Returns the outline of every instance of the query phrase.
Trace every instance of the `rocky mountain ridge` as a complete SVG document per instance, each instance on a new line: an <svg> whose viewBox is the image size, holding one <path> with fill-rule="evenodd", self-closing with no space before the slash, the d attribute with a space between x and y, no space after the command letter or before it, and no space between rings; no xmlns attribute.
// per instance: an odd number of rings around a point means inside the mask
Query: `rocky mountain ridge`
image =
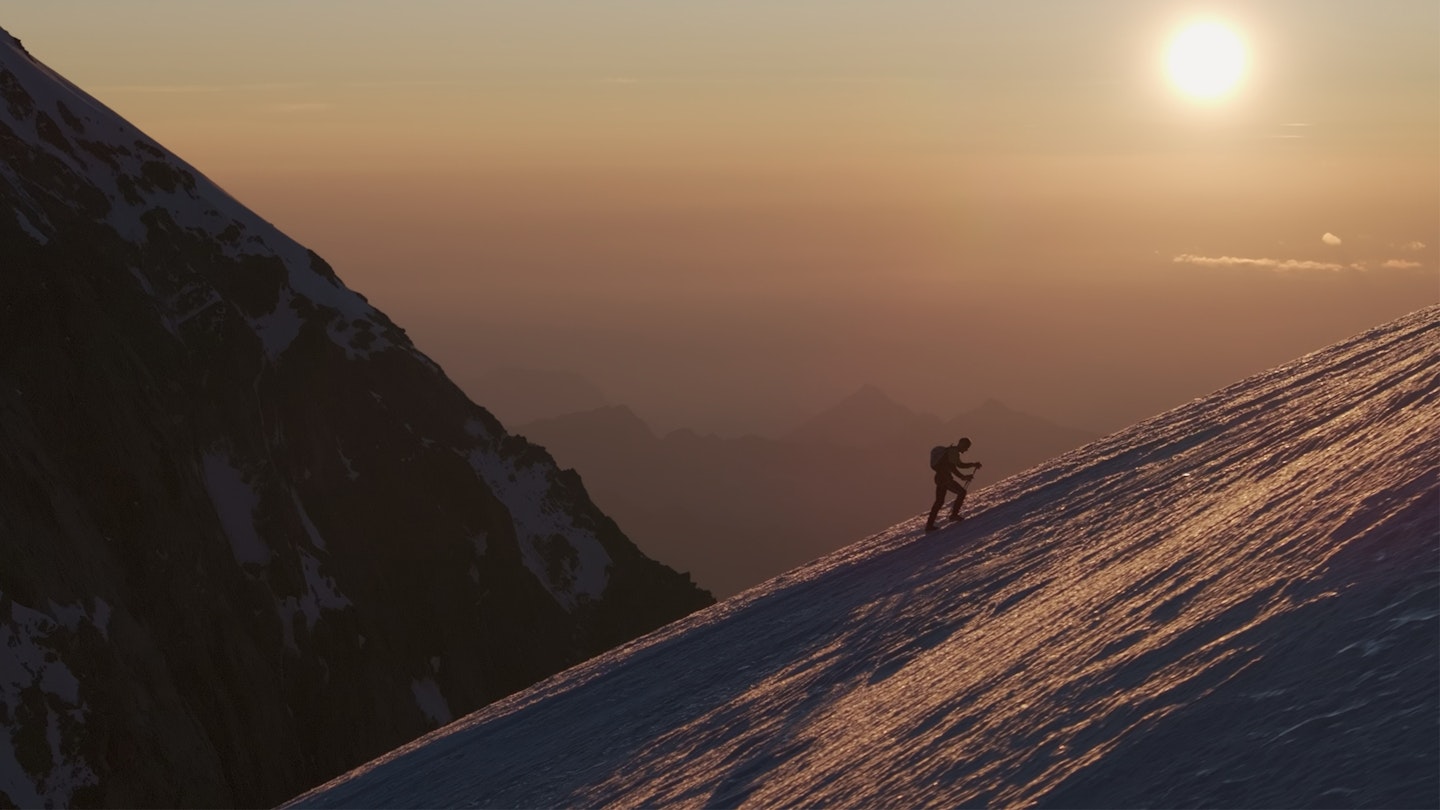
<svg viewBox="0 0 1440 810"><path fill-rule="evenodd" d="M686 576L646 558L592 502L578 478L467 399L394 323L340 281L331 268L110 110L45 67L0 30L0 563L0 634L11 654L0 661L0 805L267 805L462 714L710 602Z"/></svg>

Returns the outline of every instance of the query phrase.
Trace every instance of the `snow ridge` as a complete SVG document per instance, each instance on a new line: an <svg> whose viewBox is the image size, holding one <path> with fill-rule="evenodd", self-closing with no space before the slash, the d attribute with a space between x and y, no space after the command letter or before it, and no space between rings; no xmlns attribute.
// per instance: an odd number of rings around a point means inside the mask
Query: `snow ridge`
<svg viewBox="0 0 1440 810"><path fill-rule="evenodd" d="M1440 307L1432 307L1219 391L976 493L969 520L927 536L921 515L477 712L292 801L294 807L553 806L1428 806L1440 788L1440 445Z"/></svg>

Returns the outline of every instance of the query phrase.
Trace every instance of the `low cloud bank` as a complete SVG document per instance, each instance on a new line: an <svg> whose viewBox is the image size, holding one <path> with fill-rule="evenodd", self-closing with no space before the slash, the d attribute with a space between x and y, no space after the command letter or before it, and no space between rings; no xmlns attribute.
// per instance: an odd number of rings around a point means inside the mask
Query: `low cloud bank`
<svg viewBox="0 0 1440 810"><path fill-rule="evenodd" d="M1172 263L1206 267L1245 267L1280 272L1302 272L1313 271L1338 272L1347 270L1364 272L1374 270L1411 270L1423 267L1421 262L1403 259L1391 259L1381 262L1356 262L1344 264L1332 262L1292 259L1254 258L1228 256L1212 257L1193 254L1179 254L1172 259Z"/></svg>
<svg viewBox="0 0 1440 810"><path fill-rule="evenodd" d="M1182 254L1174 257L1173 263L1188 264L1205 267L1249 267L1279 271L1340 271L1346 269L1364 269L1359 266L1308 260L1234 257L1230 256L1210 257L1191 254Z"/></svg>

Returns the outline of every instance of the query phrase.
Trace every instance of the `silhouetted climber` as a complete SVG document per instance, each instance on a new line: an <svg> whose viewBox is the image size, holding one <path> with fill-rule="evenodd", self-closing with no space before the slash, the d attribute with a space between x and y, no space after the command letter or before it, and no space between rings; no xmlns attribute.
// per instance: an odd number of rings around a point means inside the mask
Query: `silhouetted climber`
<svg viewBox="0 0 1440 810"><path fill-rule="evenodd" d="M979 469L982 465L978 463L966 463L961 461L960 454L967 451L971 446L971 441L967 438L961 438L952 446L937 446L931 450L931 466L935 471L934 480L936 487L935 501L932 507L926 527L926 531L937 530L936 521L948 492L958 493L950 515L950 520L959 520L961 507L968 492L955 478L968 482L974 479L974 474L966 475L958 475L960 469Z"/></svg>

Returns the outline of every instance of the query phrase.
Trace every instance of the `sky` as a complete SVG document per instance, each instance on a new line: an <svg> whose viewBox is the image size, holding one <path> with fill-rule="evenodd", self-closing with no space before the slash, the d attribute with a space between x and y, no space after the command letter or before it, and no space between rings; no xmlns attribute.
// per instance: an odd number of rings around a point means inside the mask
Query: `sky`
<svg viewBox="0 0 1440 810"><path fill-rule="evenodd" d="M661 429L777 433L869 382L911 407L949 417L988 397L1071 426L1110 431L1440 299L1440 9L1434 2L917 2L439 2L0 2L0 23L42 61L111 107L332 264L345 282L387 313L483 405L473 382L493 367L520 366L580 373ZM1210 99L1187 95L1167 69L1170 43L1196 21L1218 22L1234 35L1242 56L1235 85Z"/></svg>

